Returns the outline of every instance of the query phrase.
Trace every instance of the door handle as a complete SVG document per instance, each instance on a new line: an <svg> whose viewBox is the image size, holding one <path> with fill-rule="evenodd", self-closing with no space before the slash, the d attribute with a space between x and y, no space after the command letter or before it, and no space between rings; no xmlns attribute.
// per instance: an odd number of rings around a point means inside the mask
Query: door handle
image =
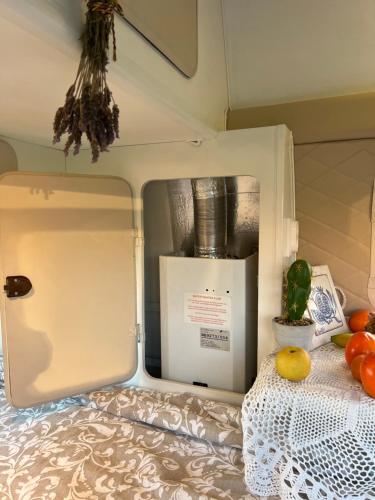
<svg viewBox="0 0 375 500"><path fill-rule="evenodd" d="M32 283L27 277L23 276L6 276L6 284L4 285L4 289L8 298L16 298L24 296L28 294L32 288Z"/></svg>

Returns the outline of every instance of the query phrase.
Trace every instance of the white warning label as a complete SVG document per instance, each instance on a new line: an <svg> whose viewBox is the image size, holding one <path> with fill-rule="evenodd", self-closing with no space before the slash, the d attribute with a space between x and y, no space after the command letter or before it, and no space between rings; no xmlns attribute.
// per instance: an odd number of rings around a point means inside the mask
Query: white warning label
<svg viewBox="0 0 375 500"><path fill-rule="evenodd" d="M202 326L213 326L219 328L226 329L230 329L231 313L231 300L229 296L221 296L208 293L186 293L184 297L184 320L186 323L195 324Z"/></svg>
<svg viewBox="0 0 375 500"><path fill-rule="evenodd" d="M224 351L230 351L230 333L228 330L224 330L204 328L200 328L200 346L203 348L207 348L216 349Z"/></svg>

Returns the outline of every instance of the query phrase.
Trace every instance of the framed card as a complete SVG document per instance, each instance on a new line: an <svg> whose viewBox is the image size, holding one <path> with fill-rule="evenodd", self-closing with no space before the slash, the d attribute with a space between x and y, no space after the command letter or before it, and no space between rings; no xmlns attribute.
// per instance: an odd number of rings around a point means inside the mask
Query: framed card
<svg viewBox="0 0 375 500"><path fill-rule="evenodd" d="M328 266L324 265L322 266L312 266L312 272L311 291L307 306L307 310L308 316L316 323L316 329L313 341L313 349L329 342L332 336L338 333L349 331L332 279Z"/></svg>

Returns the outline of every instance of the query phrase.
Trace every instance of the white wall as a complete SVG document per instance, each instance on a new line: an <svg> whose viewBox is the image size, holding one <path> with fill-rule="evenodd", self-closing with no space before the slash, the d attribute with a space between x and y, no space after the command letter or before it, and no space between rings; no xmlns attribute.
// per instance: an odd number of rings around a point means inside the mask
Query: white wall
<svg viewBox="0 0 375 500"><path fill-rule="evenodd" d="M259 269L259 280L263 280L264 289L260 298L259 309L265 311L265 315L259 323L259 359L263 359L264 355L269 353L273 346L273 341L269 326L272 315L276 315L280 312L281 298L281 279L282 275L281 264L278 260L282 254L283 242L283 232L282 223L275 223L275 219L290 216L294 205L293 196L283 197L284 181L283 176L290 164L289 157L290 137L286 127L271 127L249 130L233 131L218 135L215 139L204 141L199 147L184 143L164 144L118 148L113 148L109 154L104 154L96 165L90 165L90 156L87 152L76 157L69 157L67 163L67 171L87 174L116 175L125 178L133 188L136 227L141 230L143 225L142 202L142 187L145 182L158 179L187 178L205 176L222 176L253 175L260 183L260 211L261 215L260 230L260 248L267 248L267 253L261 253ZM262 241L263 235L265 239L271 238L266 244ZM271 297L265 306L267 293ZM138 316L142 322L142 309ZM143 304L143 298L137 302ZM280 304L277 303L280 294ZM279 188L276 193L276 184Z"/></svg>
<svg viewBox="0 0 375 500"><path fill-rule="evenodd" d="M0 138L0 174L10 171L14 171L18 169L18 164L16 152L10 144Z"/></svg>
<svg viewBox="0 0 375 500"><path fill-rule="evenodd" d="M0 136L0 140L9 146L14 150L17 160L18 170L23 171L54 172L63 172L65 169L65 158L63 152L49 147L40 146L17 140L6 138Z"/></svg>
<svg viewBox="0 0 375 500"><path fill-rule="evenodd" d="M99 162L92 166L90 151L82 151L78 157L71 156L65 161L62 152L25 144L18 141L11 142L18 156L20 170L50 171L123 177L128 181L133 191L135 226L139 231L138 236L142 236L143 218L143 205L142 190L146 181L157 179L186 178L203 176L225 176L252 175L259 181L261 190L260 203L261 218L259 240L260 253L259 270L259 282L261 286L259 295L258 350L258 363L275 347L270 326L272 317L280 313L281 301L282 268L285 258L284 253L285 237L283 229L283 217L290 215L293 207L293 199L282 194L288 190L284 180L285 172L291 165L288 155L291 147L291 136L285 126L222 133L213 139L205 141L199 146L193 144L183 143L149 145L120 148L112 148L110 153L103 154ZM195 393L240 404L241 396L219 391L194 388ZM143 284L143 246L139 241L136 247L136 261L137 285ZM141 369L131 382L149 387L160 388L161 381L145 377ZM143 310L144 306L143 287L137 286L137 321L143 325ZM164 390L178 391L187 390L185 386L170 381ZM139 344L139 360L144 358L143 344Z"/></svg>

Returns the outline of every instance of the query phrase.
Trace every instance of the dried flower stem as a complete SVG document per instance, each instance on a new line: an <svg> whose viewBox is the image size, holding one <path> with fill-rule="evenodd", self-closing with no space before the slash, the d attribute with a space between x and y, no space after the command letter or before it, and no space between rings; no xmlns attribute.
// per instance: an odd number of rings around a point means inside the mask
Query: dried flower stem
<svg viewBox="0 0 375 500"><path fill-rule="evenodd" d="M114 14L116 13L123 17L122 9L117 0L87 0L86 26L81 38L82 42L82 53L75 81L67 92L64 105L57 110L53 126L54 134L53 143L59 142L64 134L68 135L64 150L65 155L68 155L70 149L73 145L73 154L79 154L83 134L86 134L91 146L93 163L97 161L101 152L108 151L108 147L119 137L119 109L114 100L106 80L107 66L109 62L108 54L110 45L110 38L112 34L113 60L116 60L116 43L114 23Z"/></svg>

